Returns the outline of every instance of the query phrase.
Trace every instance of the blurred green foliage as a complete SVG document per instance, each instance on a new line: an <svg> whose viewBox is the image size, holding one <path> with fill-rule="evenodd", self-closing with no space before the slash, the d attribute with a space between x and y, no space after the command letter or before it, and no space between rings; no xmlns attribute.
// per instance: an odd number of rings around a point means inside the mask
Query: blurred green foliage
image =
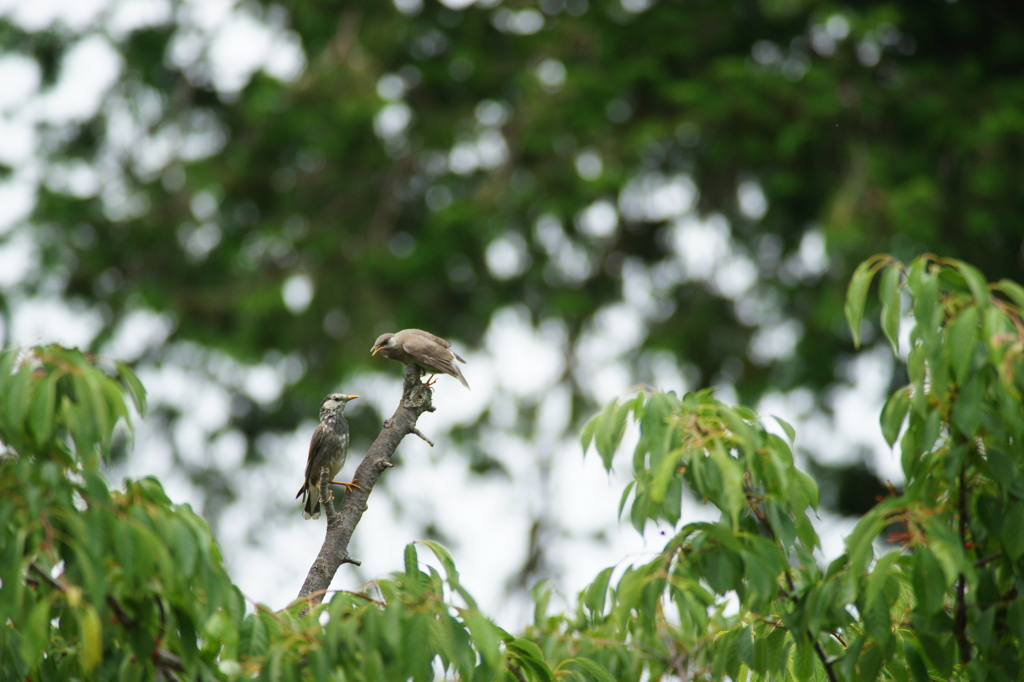
<svg viewBox="0 0 1024 682"><path fill-rule="evenodd" d="M44 191L32 220L47 227L43 270L64 273L67 296L103 303L108 314L99 345L126 311L139 306L174 313L176 339L191 339L253 362L272 350L300 354L310 368L296 389L303 399L246 424L247 430L293 425L305 407L368 358L368 344L381 331L416 326L471 343L479 340L496 308L525 304L535 319L563 319L573 341L598 309L621 298L623 268L642 266L653 273L669 259L667 218L624 210L616 230L598 238L579 228L580 212L597 200L616 202L630 182L687 175L699 192L697 211L727 217L737 250L757 269L751 297L805 328L794 356L753 361L747 351L756 324L738 317L731 299L705 280L671 277L655 292L659 313L649 317L643 347L667 350L699 370L699 385L709 385L724 369L748 403L767 390L832 383L834 360L849 348L842 320L842 288L857 261L880 250L908 258L925 250L964 257L996 279L1019 272L1024 179L1018 159L1024 142L1024 10L1015 2L955 3L710 0L643 2L564 0L477 5L456 11L431 1L401 3L408 15L386 2L295 2L242 8L294 30L308 59L304 73L288 85L258 72L238 95L217 96L208 67L171 60L168 47L186 27L173 22L132 32L117 45L126 64L112 99L159 104L144 127L152 135L170 126L214 135L205 143L213 155L142 172L130 149L119 157L129 201L112 212L102 199ZM103 110L48 148L49 162L95 161L114 134L110 110ZM5 48L36 57L51 77L66 46L57 29L28 34L4 24ZM586 257L581 271L567 274L535 228L545 213L561 221L561 240ZM487 267L487 247L503 236L522 246L522 271L497 276ZM824 236L830 260L823 272L803 272L793 258L809 230ZM295 275L309 276L315 292L309 307L294 314L282 303L282 284ZM767 199L763 217L741 211L736 189L750 180Z"/></svg>

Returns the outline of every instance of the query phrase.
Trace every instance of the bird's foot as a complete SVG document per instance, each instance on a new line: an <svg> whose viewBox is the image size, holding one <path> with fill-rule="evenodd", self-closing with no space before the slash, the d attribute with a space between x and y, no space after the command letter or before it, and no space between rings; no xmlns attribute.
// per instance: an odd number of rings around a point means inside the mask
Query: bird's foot
<svg viewBox="0 0 1024 682"><path fill-rule="evenodd" d="M437 375L430 375L427 380L423 381L423 385L427 387L432 387L437 379Z"/></svg>
<svg viewBox="0 0 1024 682"><path fill-rule="evenodd" d="M338 485L343 486L348 490L351 488L355 488L361 490L361 487L353 482L345 482L331 481L331 485Z"/></svg>

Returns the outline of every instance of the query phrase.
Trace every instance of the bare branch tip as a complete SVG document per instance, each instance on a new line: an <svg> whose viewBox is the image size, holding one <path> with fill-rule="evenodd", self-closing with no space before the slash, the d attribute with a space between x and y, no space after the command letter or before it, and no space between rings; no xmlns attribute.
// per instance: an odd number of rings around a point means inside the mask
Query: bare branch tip
<svg viewBox="0 0 1024 682"><path fill-rule="evenodd" d="M415 427L411 427L411 433L416 435L432 447L434 447L434 443Z"/></svg>

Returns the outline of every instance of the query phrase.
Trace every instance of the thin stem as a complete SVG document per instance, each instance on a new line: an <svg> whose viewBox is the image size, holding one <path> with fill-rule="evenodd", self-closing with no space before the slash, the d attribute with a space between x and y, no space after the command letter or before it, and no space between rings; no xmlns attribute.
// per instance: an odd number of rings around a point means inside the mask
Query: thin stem
<svg viewBox="0 0 1024 682"><path fill-rule="evenodd" d="M829 678L830 682L837 682L837 678L831 664L828 660L825 653L819 643L815 642L814 644L815 650L824 667Z"/></svg>
<svg viewBox="0 0 1024 682"><path fill-rule="evenodd" d="M967 618L966 613L965 590L965 576L961 571L956 584L956 597L954 627L954 631L960 652L960 658L961 664L966 666L970 662L971 652L971 645L966 633ZM967 528L968 522L966 498L967 490L965 468L961 467L959 478L959 497L958 501L959 513L959 531L961 543L966 553L967 547Z"/></svg>

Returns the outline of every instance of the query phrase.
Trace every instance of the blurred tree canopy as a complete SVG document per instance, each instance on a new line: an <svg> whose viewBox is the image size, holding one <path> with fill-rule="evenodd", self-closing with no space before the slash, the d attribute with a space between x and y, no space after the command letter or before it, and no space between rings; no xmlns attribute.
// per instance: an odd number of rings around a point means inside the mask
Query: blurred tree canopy
<svg viewBox="0 0 1024 682"><path fill-rule="evenodd" d="M61 82L63 57L99 34L122 60L104 102L71 123L38 123L44 169L34 213L42 265L25 286L53 289L103 311L99 348L132 310L170 313L173 340L192 341L250 363L275 353L300 359L305 371L283 402L237 410L234 419L247 436L293 427L327 389L369 360L369 344L380 332L417 326L471 344L480 340L496 310L524 305L534 321L561 320L568 331L567 357L601 310L623 302L640 316L644 329L633 362L649 351L668 351L697 387L730 382L748 404L770 388L821 387L833 382L835 361L851 347L841 311L844 286L857 261L880 250L905 258L927 250L975 261L993 279L1017 273L1021 265L1024 121L1024 8L1017 2L750 0L542 0L538 2L479 2L460 9L422 0L319 2L168 3L165 12L114 31L112 14L78 29L56 22L37 30L0 18L2 51L38 62L43 92ZM267 60L302 49L297 64L252 70L231 81L221 73L215 22L204 11L273 29ZM657 383L650 368L635 377Z"/></svg>

